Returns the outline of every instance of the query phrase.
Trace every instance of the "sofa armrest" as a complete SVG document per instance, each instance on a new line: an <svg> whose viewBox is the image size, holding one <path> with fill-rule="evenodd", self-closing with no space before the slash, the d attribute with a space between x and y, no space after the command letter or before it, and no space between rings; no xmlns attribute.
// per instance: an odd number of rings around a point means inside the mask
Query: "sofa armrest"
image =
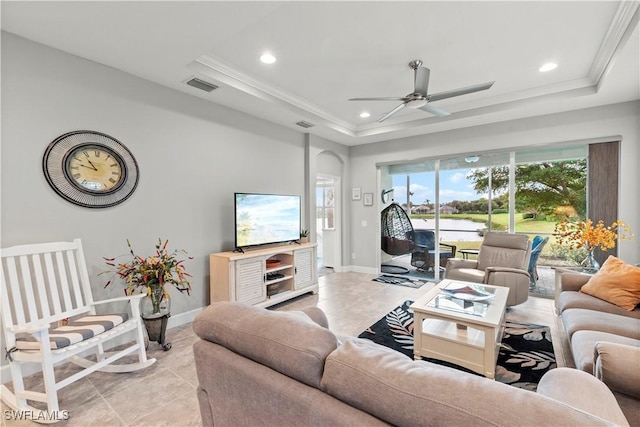
<svg viewBox="0 0 640 427"><path fill-rule="evenodd" d="M536 392L577 409L604 419L618 425L628 426L629 422L624 415L613 394L605 384L586 372L572 368L560 367L551 370L544 374L539 383ZM583 392L588 389L588 393Z"/></svg>
<svg viewBox="0 0 640 427"><path fill-rule="evenodd" d="M487 267L484 271L488 273L486 274L495 273L510 273L523 275L529 278L529 273L525 270L515 268L507 267L503 267L493 266L491 267Z"/></svg>
<svg viewBox="0 0 640 427"><path fill-rule="evenodd" d="M486 268L483 282L490 285L496 285L503 286L507 282L511 283L515 286L526 286L528 291L530 280L530 274L525 270L508 267L497 267L493 266Z"/></svg>
<svg viewBox="0 0 640 427"><path fill-rule="evenodd" d="M591 277L590 275L579 273L573 273L567 272L561 274L560 287L560 291L579 291L582 286L587 283L587 282Z"/></svg>
<svg viewBox="0 0 640 427"><path fill-rule="evenodd" d="M611 390L638 398L640 398L640 347L610 342L600 341L595 344L594 353L594 375L608 386Z"/></svg>
<svg viewBox="0 0 640 427"><path fill-rule="evenodd" d="M318 307L313 306L311 307L307 307L300 310L311 318L314 322L323 327L329 329L328 319L325 313Z"/></svg>
<svg viewBox="0 0 640 427"><path fill-rule="evenodd" d="M447 270L456 269L467 268L476 269L478 264L476 260L471 260L455 258L450 258L448 261L447 266Z"/></svg>

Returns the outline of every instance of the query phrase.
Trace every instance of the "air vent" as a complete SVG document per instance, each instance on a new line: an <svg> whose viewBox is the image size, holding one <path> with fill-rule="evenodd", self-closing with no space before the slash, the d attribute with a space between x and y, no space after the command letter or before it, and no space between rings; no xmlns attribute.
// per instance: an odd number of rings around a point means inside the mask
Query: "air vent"
<svg viewBox="0 0 640 427"><path fill-rule="evenodd" d="M314 126L316 126L315 125L309 122L304 121L300 121L295 124L297 125L304 128L310 128Z"/></svg>
<svg viewBox="0 0 640 427"><path fill-rule="evenodd" d="M207 92L211 92L216 89L218 89L218 86L204 81L197 78L193 78L185 82L189 85Z"/></svg>

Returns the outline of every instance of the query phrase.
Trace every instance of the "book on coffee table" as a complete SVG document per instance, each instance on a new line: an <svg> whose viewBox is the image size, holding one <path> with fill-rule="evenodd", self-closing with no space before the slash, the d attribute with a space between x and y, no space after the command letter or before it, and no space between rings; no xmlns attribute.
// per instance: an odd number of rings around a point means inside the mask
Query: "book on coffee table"
<svg viewBox="0 0 640 427"><path fill-rule="evenodd" d="M490 299L494 297L494 293L490 292L488 288L480 285L473 285L454 282L441 289L443 293L451 297L469 301L482 301Z"/></svg>

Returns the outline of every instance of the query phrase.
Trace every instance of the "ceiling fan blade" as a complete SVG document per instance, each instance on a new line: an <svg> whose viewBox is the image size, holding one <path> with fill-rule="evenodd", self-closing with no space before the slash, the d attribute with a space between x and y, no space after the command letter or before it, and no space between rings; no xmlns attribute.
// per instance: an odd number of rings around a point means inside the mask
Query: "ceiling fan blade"
<svg viewBox="0 0 640 427"><path fill-rule="evenodd" d="M462 88L441 92L434 94L428 95L429 102L432 102L444 99L463 95L488 89L492 87L495 82L487 82Z"/></svg>
<svg viewBox="0 0 640 427"><path fill-rule="evenodd" d="M450 113L446 111L439 108L435 107L428 103L418 109L425 111L426 111L436 116L441 117L442 117L450 115Z"/></svg>
<svg viewBox="0 0 640 427"><path fill-rule="evenodd" d="M399 105L379 119L378 122L382 122L386 120L400 111L406 107L406 103L404 103Z"/></svg>
<svg viewBox="0 0 640 427"><path fill-rule="evenodd" d="M347 100L351 101L406 101L406 97L373 97L369 98L353 98Z"/></svg>
<svg viewBox="0 0 640 427"><path fill-rule="evenodd" d="M430 74L430 70L428 68L419 66L421 67L416 68L414 74L414 92L419 93L426 96L428 92L428 86Z"/></svg>

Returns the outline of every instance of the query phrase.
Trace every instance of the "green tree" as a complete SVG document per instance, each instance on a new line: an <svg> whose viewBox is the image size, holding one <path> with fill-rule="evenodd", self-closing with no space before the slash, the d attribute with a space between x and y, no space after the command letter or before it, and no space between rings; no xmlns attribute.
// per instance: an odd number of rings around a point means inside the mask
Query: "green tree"
<svg viewBox="0 0 640 427"><path fill-rule="evenodd" d="M531 211L551 216L558 206L572 206L580 216L584 216L586 209L586 190L587 166L586 159L565 161L532 163L517 165L515 173L516 201L516 209L520 211ZM509 180L509 166L504 166L491 168L491 190L493 194L508 190ZM467 176L469 180L473 181L475 190L480 193L489 191L489 168L471 170Z"/></svg>

